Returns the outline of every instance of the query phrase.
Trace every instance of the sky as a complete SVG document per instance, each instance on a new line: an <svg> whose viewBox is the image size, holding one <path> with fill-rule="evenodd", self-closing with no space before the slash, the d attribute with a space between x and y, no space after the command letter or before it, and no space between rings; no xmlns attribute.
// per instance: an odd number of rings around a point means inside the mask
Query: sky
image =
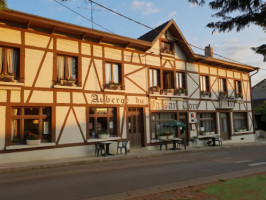
<svg viewBox="0 0 266 200"><path fill-rule="evenodd" d="M266 78L266 63L261 55L256 54L249 48L258 46L266 42L266 34L263 32L262 27L251 25L240 32L234 30L230 32L220 33L216 32L212 34L212 29L207 28L205 24L219 20L210 16L214 13L207 4L201 7L188 3L188 0L98 0L94 1L124 15L142 23L150 27L154 28L171 19L175 19L174 20L188 42L203 49L210 44L213 48L214 53L221 55L239 62L261 68L260 72L252 76L252 86ZM86 0L71 0L61 3L79 13L81 17L53 0L7 0L8 7L15 10L61 21L86 27L92 28L91 17L91 4ZM123 18L100 7L93 4L93 23L93 28L101 31L110 32L120 35L133 38L137 38L150 30L133 22ZM193 48L195 53L204 54L203 51ZM105 28L104 29L96 25L97 24Z"/></svg>

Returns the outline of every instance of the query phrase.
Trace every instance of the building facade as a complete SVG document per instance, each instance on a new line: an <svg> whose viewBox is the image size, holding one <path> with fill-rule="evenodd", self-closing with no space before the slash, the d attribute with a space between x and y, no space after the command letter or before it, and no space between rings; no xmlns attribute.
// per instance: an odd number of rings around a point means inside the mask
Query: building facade
<svg viewBox="0 0 266 200"><path fill-rule="evenodd" d="M207 144L204 135L217 134L226 142L247 142L254 141L253 117L251 103L250 78L249 74L255 67L230 62L213 58L211 46L205 48L205 56L195 54L173 20L167 22L137 39L134 39L82 27L11 10L0 12L0 162L12 162L94 155L94 144L105 139L99 139L99 135L108 132L112 141L129 140L131 148L140 146L152 149L158 146L158 136L165 131L164 123L173 119L182 121L187 127L174 130L177 137L186 137L188 144L193 136L199 136L201 145ZM31 133L41 136L41 145L26 145L26 138Z"/></svg>

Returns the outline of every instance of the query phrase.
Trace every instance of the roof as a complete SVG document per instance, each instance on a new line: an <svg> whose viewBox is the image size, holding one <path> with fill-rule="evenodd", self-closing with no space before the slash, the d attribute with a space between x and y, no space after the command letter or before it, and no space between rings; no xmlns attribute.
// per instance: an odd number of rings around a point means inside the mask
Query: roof
<svg viewBox="0 0 266 200"><path fill-rule="evenodd" d="M251 72L260 68L222 60L211 57L207 57L202 55L195 54L188 43L180 30L176 24L173 19L164 23L156 28L148 32L137 39L135 39L101 31L88 28L72 24L50 19L17 11L13 10L9 10L7 11L0 11L0 21L6 22L8 25L15 26L11 23L19 24L19 27L24 28L29 28L50 33L67 34L79 39L88 39L94 40L97 42L102 42L120 45L125 48L127 47L131 48L135 48L142 51L146 51L150 49L157 40L167 31L168 31L174 36L175 42L181 49L185 54L190 62L204 63L216 66L219 66L229 68L235 68L244 71Z"/></svg>
<svg viewBox="0 0 266 200"><path fill-rule="evenodd" d="M265 81L266 81L266 79L264 79L262 80L253 86L252 89L256 87Z"/></svg>

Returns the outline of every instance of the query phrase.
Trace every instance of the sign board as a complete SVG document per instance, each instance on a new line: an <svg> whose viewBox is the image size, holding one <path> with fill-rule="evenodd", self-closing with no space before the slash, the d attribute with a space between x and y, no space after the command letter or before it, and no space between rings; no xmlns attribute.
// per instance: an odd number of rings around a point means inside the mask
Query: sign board
<svg viewBox="0 0 266 200"><path fill-rule="evenodd" d="M189 112L189 123L197 123L196 112Z"/></svg>

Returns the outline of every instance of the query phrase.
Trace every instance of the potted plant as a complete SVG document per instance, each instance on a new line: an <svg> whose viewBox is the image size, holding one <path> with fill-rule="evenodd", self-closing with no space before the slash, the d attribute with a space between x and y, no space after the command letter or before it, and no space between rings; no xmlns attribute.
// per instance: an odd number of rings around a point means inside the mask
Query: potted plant
<svg viewBox="0 0 266 200"><path fill-rule="evenodd" d="M158 139L163 140L167 139L167 133L163 132L161 133L159 133Z"/></svg>
<svg viewBox="0 0 266 200"><path fill-rule="evenodd" d="M170 133L167 133L167 139L173 139L174 138L174 134L172 132L168 132Z"/></svg>
<svg viewBox="0 0 266 200"><path fill-rule="evenodd" d="M103 130L98 133L98 138L101 139L105 139L109 138L109 134L107 130Z"/></svg>
<svg viewBox="0 0 266 200"><path fill-rule="evenodd" d="M26 144L29 145L39 145L41 142L41 136L37 134L33 133L29 133L26 139Z"/></svg>
<svg viewBox="0 0 266 200"><path fill-rule="evenodd" d="M197 144L199 140L198 136L193 136L192 138L193 142Z"/></svg>
<svg viewBox="0 0 266 200"><path fill-rule="evenodd" d="M115 82L111 81L108 81L110 82L106 84L105 87L105 88L115 90L120 89L120 83Z"/></svg>
<svg viewBox="0 0 266 200"><path fill-rule="evenodd" d="M208 97L211 97L212 95L212 93L208 90L204 90L206 91L201 91L201 96L206 97L204 96Z"/></svg>
<svg viewBox="0 0 266 200"><path fill-rule="evenodd" d="M160 92L160 87L158 86L154 86L150 87L150 91L153 95L154 92Z"/></svg>
<svg viewBox="0 0 266 200"><path fill-rule="evenodd" d="M235 96L236 99L243 99L243 95L241 93L237 93Z"/></svg>
<svg viewBox="0 0 266 200"><path fill-rule="evenodd" d="M164 92L169 93L173 93L174 91L174 89L170 88L164 90L166 91Z"/></svg>
<svg viewBox="0 0 266 200"><path fill-rule="evenodd" d="M227 98L228 96L227 92L225 91L221 92L220 93L220 97L223 98Z"/></svg>
<svg viewBox="0 0 266 200"><path fill-rule="evenodd" d="M77 80L78 79L73 79L73 78L71 75L70 77L66 76L64 78L60 77L60 85L67 86L74 86L74 85Z"/></svg>
<svg viewBox="0 0 266 200"><path fill-rule="evenodd" d="M0 76L0 81L9 82L14 82L14 73L1 73Z"/></svg>

